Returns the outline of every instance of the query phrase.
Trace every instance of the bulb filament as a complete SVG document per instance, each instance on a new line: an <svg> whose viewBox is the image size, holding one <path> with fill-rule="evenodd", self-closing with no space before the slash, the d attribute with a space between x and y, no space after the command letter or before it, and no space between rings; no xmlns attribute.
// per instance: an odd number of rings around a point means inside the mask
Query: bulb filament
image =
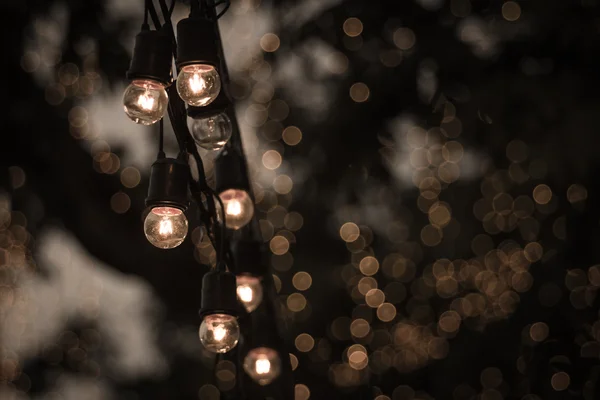
<svg viewBox="0 0 600 400"><path fill-rule="evenodd" d="M257 360L255 365L256 371L259 374L266 374L270 372L271 368L271 364L269 360L267 359L260 359L258 360Z"/></svg>
<svg viewBox="0 0 600 400"><path fill-rule="evenodd" d="M194 73L192 77L189 80L189 84L190 88L194 93L198 93L204 90L206 86L205 80L202 78L196 73Z"/></svg>
<svg viewBox="0 0 600 400"><path fill-rule="evenodd" d="M253 291L250 287L246 286L238 286L237 291L237 293L239 297L242 302L251 302L253 298Z"/></svg>
<svg viewBox="0 0 600 400"><path fill-rule="evenodd" d="M138 105L142 108L146 110L152 110L154 106L155 99L152 97L146 92L138 97Z"/></svg>
<svg viewBox="0 0 600 400"><path fill-rule="evenodd" d="M160 221L159 229L159 233L162 235L168 235L173 233L173 225L171 220L169 219L164 219Z"/></svg>
<svg viewBox="0 0 600 400"><path fill-rule="evenodd" d="M225 337L227 335L227 331L224 327L223 325L217 325L213 330L213 335L215 340L218 341L222 341Z"/></svg>
<svg viewBox="0 0 600 400"><path fill-rule="evenodd" d="M240 202L236 200L231 200L227 205L226 210L227 215L238 216L242 213L242 207Z"/></svg>

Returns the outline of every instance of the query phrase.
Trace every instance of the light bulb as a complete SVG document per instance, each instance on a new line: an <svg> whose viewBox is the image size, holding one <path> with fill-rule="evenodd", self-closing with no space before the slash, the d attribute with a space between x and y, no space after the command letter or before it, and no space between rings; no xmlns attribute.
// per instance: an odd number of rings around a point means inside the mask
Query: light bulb
<svg viewBox="0 0 600 400"><path fill-rule="evenodd" d="M220 77L217 71L213 66L204 64L193 64L182 67L178 76L176 85L179 95L188 105L195 106L206 106L215 100L219 94L221 89L221 82Z"/></svg>
<svg viewBox="0 0 600 400"><path fill-rule="evenodd" d="M188 231L188 221L183 211L177 208L169 207L154 207L148 214L144 223L144 230L146 237L150 243L159 248L164 249L170 249L179 246L184 240Z"/></svg>
<svg viewBox="0 0 600 400"><path fill-rule="evenodd" d="M263 294L263 289L259 278L246 275L240 275L236 277L237 287L236 291L238 298L248 312L254 311L258 306L262 300Z"/></svg>
<svg viewBox="0 0 600 400"><path fill-rule="evenodd" d="M214 115L204 118L188 118L188 127L196 143L201 147L207 150L217 150L222 148L230 138L232 134L232 125L228 116L224 113Z"/></svg>
<svg viewBox="0 0 600 400"><path fill-rule="evenodd" d="M226 314L211 314L204 317L199 329L199 336L201 342L207 350L216 353L226 353L237 345L240 335L239 326L236 317Z"/></svg>
<svg viewBox="0 0 600 400"><path fill-rule="evenodd" d="M164 86L157 81L147 80L133 80L129 86L125 90L123 97L124 110L127 116L136 123L144 125L152 125L161 119L164 115L167 109L168 103L168 96Z"/></svg>
<svg viewBox="0 0 600 400"><path fill-rule="evenodd" d="M229 189L222 192L219 196L223 203L225 209L226 227L230 229L236 230L244 226L250 222L254 213L254 205L252 200L246 191L237 189Z"/></svg>
<svg viewBox="0 0 600 400"><path fill-rule="evenodd" d="M249 351L244 360L243 367L247 374L254 380L261 385L266 385L272 382L276 378L278 377L281 371L281 361L277 352L271 348L263 347L259 347Z"/></svg>

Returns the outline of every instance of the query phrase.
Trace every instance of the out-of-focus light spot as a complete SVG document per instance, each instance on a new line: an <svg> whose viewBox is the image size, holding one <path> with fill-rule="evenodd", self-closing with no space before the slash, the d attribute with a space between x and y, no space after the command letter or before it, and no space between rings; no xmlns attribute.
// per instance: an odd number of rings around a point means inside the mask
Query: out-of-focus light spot
<svg viewBox="0 0 600 400"><path fill-rule="evenodd" d="M309 289L312 284L312 277L306 272L301 271L301 272L296 273L292 279L293 286L298 290L304 291L305 290Z"/></svg>
<svg viewBox="0 0 600 400"><path fill-rule="evenodd" d="M289 309L294 312L299 312L303 310L306 306L307 302L306 298L301 294L299 293L294 293L289 296L288 297L286 302Z"/></svg>
<svg viewBox="0 0 600 400"><path fill-rule="evenodd" d="M343 24L343 29L345 34L351 37L355 37L360 35L362 33L363 29L363 25L359 18L352 17L347 19L346 19L344 23Z"/></svg>
<svg viewBox="0 0 600 400"><path fill-rule="evenodd" d="M379 289L371 289L366 293L365 297L365 301L367 305L373 308L376 308L380 306L385 300L385 296L383 292Z"/></svg>
<svg viewBox="0 0 600 400"><path fill-rule="evenodd" d="M549 329L548 325L542 322L538 322L531 325L529 333L532 340L536 342L541 342L545 340L548 336L549 334Z"/></svg>
<svg viewBox="0 0 600 400"><path fill-rule="evenodd" d="M138 169L134 167L127 167L122 170L120 178L123 185L128 188L134 188L140 183L141 177L140 173Z"/></svg>
<svg viewBox="0 0 600 400"><path fill-rule="evenodd" d="M39 54L36 52L31 51L27 51L22 55L20 64L22 69L26 72L31 73L35 71L39 68L40 62L41 62Z"/></svg>
<svg viewBox="0 0 600 400"><path fill-rule="evenodd" d="M447 205L441 202L437 202L431 206L428 212L430 223L438 227L445 227L450 222L451 218L451 213Z"/></svg>
<svg viewBox="0 0 600 400"><path fill-rule="evenodd" d="M17 166L12 166L9 168L10 182L11 186L14 190L15 189L21 188L25 184L26 180L26 175L24 171L21 167Z"/></svg>
<svg viewBox="0 0 600 400"><path fill-rule="evenodd" d="M352 242L356 240L357 240L360 235L360 229L355 223L349 222L346 223L341 226L340 231L340 237L346 242Z"/></svg>
<svg viewBox="0 0 600 400"><path fill-rule="evenodd" d="M432 247L438 245L441 241L443 237L442 230L436 226L432 225L427 225L422 228L420 237L422 242L427 246Z"/></svg>
<svg viewBox="0 0 600 400"><path fill-rule="evenodd" d="M390 397L389 397L385 395L381 395L377 396L374 400L391 400Z"/></svg>
<svg viewBox="0 0 600 400"><path fill-rule="evenodd" d="M283 130L282 137L283 140L287 145L292 146L299 144L302 139L302 133L301 131L298 127L294 126L288 126Z"/></svg>
<svg viewBox="0 0 600 400"><path fill-rule="evenodd" d="M409 50L414 46L416 41L416 37L413 31L409 28L398 28L393 34L393 42L399 49L404 50Z"/></svg>
<svg viewBox="0 0 600 400"><path fill-rule="evenodd" d="M58 76L59 80L63 85L68 86L73 85L79 78L79 69L76 64L70 63L66 63L61 66L58 71Z"/></svg>
<svg viewBox="0 0 600 400"><path fill-rule="evenodd" d="M250 126L255 127L259 127L265 124L267 120L268 116L268 112L267 107L263 104L254 103L249 105L246 109L244 116L244 121Z"/></svg>
<svg viewBox="0 0 600 400"><path fill-rule="evenodd" d="M116 192L111 198L110 202L112 210L118 214L122 214L128 211L131 205L131 201L129 196L125 193L121 192Z"/></svg>
<svg viewBox="0 0 600 400"><path fill-rule="evenodd" d="M292 180L289 176L285 175L278 175L274 180L273 185L273 189L279 194L286 194L290 193L293 187L293 183Z"/></svg>
<svg viewBox="0 0 600 400"><path fill-rule="evenodd" d="M309 388L305 385L301 384L296 384L295 387L295 396L294 400L308 400L310 397L310 392Z"/></svg>
<svg viewBox="0 0 600 400"><path fill-rule="evenodd" d="M352 100L359 103L367 101L370 95L370 91L367 85L361 82L357 82L352 85L349 92Z"/></svg>
<svg viewBox="0 0 600 400"><path fill-rule="evenodd" d="M368 364L368 355L365 347L359 344L356 344L349 347L346 354L348 359L348 363L350 367L356 370L361 370L365 368Z"/></svg>
<svg viewBox="0 0 600 400"><path fill-rule="evenodd" d="M516 139L508 143L506 150L506 155L509 160L515 163L519 163L524 162L527 158L529 153L527 144L520 140Z"/></svg>
<svg viewBox="0 0 600 400"><path fill-rule="evenodd" d="M570 376L565 372L557 372L552 376L551 380L551 384L554 390L558 391L562 391L567 389L569 387L570 383Z"/></svg>
<svg viewBox="0 0 600 400"><path fill-rule="evenodd" d="M267 33L261 37L260 41L260 45L262 49L266 52L275 52L280 46L280 40L278 36L276 34L272 33Z"/></svg>
<svg viewBox="0 0 600 400"><path fill-rule="evenodd" d="M269 105L268 114L271 119L277 121L282 121L288 117L289 113L289 106L285 101L278 99L272 101Z"/></svg>
<svg viewBox="0 0 600 400"><path fill-rule="evenodd" d="M359 268L364 275L369 276L376 274L379 269L379 264L378 260L374 257L370 256L366 256L368 257L365 257L360 261Z"/></svg>
<svg viewBox="0 0 600 400"><path fill-rule="evenodd" d="M262 161L264 167L270 170L274 170L280 167L282 162L282 157L280 153L275 150L268 150L263 154Z"/></svg>
<svg viewBox="0 0 600 400"><path fill-rule="evenodd" d="M273 274L272 275L273 279L275 288L277 293L279 293L281 290L282 284L281 280L277 275Z"/></svg>
<svg viewBox="0 0 600 400"><path fill-rule="evenodd" d="M386 322L392 321L396 316L396 308L393 304L389 303L382 303L377 309L377 316L381 321Z"/></svg>
<svg viewBox="0 0 600 400"><path fill-rule="evenodd" d="M270 242L270 248L273 254L278 255L282 255L288 252L290 245L288 239L283 236L278 235L274 237L273 237Z"/></svg>
<svg viewBox="0 0 600 400"><path fill-rule="evenodd" d="M536 203L544 205L544 204L548 204L552 198L552 192L549 186L548 186L544 184L540 184L535 187L533 191L533 197L536 202Z"/></svg>
<svg viewBox="0 0 600 400"><path fill-rule="evenodd" d="M380 52L380 60L382 64L386 67L391 68L396 67L401 64L403 58L402 55L402 51L393 49L389 50L384 50Z"/></svg>
<svg viewBox="0 0 600 400"><path fill-rule="evenodd" d="M497 368L492 367L488 367L483 370L480 375L480 381L483 387L487 389L496 388L502 384L503 379L502 372Z"/></svg>
<svg viewBox="0 0 600 400"><path fill-rule="evenodd" d="M521 8L517 2L513 1L506 1L502 6L502 14L504 18L508 21L515 21L519 19L521 15Z"/></svg>
<svg viewBox="0 0 600 400"><path fill-rule="evenodd" d="M338 75L342 74L347 71L349 63L348 57L343 53L338 51L334 51L329 53L324 60L325 67L330 73Z"/></svg>
<svg viewBox="0 0 600 400"><path fill-rule="evenodd" d="M293 263L293 256L288 252L284 254L279 256L274 254L271 259L271 263L274 269L278 271L283 271L281 272L287 271L292 267Z"/></svg>
<svg viewBox="0 0 600 400"><path fill-rule="evenodd" d="M61 104L64 100L66 96L66 92L64 86L60 84L51 84L46 87L45 92L45 98L47 102L51 105L55 106Z"/></svg>
<svg viewBox="0 0 600 400"><path fill-rule="evenodd" d="M295 345L298 350L302 352L309 352L314 346L314 340L312 336L306 333L302 333L297 336L295 340Z"/></svg>
<svg viewBox="0 0 600 400"><path fill-rule="evenodd" d="M369 333L370 331L370 327L369 323L365 319L359 318L360 319L356 319L351 323L350 328L351 335L358 338L362 338L366 337Z"/></svg>
<svg viewBox="0 0 600 400"><path fill-rule="evenodd" d="M213 400L218 400L220 397L220 393L219 389L215 386L211 384L204 384L199 390L198 395L200 399Z"/></svg>
<svg viewBox="0 0 600 400"><path fill-rule="evenodd" d="M274 228L273 224L269 221L264 219L259 220L259 225L263 241L270 241L273 236L274 232Z"/></svg>
<svg viewBox="0 0 600 400"><path fill-rule="evenodd" d="M293 231L297 231L301 229L303 225L303 218L300 213L294 212L292 212L285 215L284 220L284 225L288 230Z"/></svg>
<svg viewBox="0 0 600 400"><path fill-rule="evenodd" d="M373 289L377 288L377 282L374 278L370 277L364 277L359 280L359 281L357 285L358 292L362 295L367 295L368 292Z"/></svg>
<svg viewBox="0 0 600 400"><path fill-rule="evenodd" d="M291 353L289 354L290 358L290 362L292 370L292 371L296 370L299 364L299 360L298 359L294 354Z"/></svg>
<svg viewBox="0 0 600 400"><path fill-rule="evenodd" d="M586 200L588 195L587 190L584 186L577 184L573 184L568 188L567 193L567 198L570 203L576 203L581 202Z"/></svg>
<svg viewBox="0 0 600 400"><path fill-rule="evenodd" d="M440 317L438 323L439 328L443 331L447 333L453 333L457 331L460 327L461 321L461 317L457 312L453 311L445 311Z"/></svg>
<svg viewBox="0 0 600 400"><path fill-rule="evenodd" d="M461 161L465 152L461 143L456 141L447 141L442 148L442 155L445 160L450 162L457 163Z"/></svg>
<svg viewBox="0 0 600 400"><path fill-rule="evenodd" d="M526 259L530 262L536 262L540 260L542 258L543 254L543 250L542 245L536 242L531 242L526 245L524 249L524 255Z"/></svg>

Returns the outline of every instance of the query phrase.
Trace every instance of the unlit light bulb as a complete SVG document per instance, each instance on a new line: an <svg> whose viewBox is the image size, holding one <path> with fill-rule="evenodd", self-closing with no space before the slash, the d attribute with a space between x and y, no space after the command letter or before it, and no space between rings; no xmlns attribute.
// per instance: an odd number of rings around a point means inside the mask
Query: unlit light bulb
<svg viewBox="0 0 600 400"><path fill-rule="evenodd" d="M248 312L251 312L255 310L261 302L263 297L263 289L259 278L245 275L240 275L236 277L237 287L237 294L238 298Z"/></svg>
<svg viewBox="0 0 600 400"><path fill-rule="evenodd" d="M123 96L124 111L129 118L135 122L144 125L151 125L163 118L168 106L168 96L164 86L159 82L151 80L134 80L126 89Z"/></svg>
<svg viewBox="0 0 600 400"><path fill-rule="evenodd" d="M182 67L178 76L176 85L179 95L188 105L195 106L206 106L215 100L219 94L221 89L221 80L217 71L213 66L204 64L193 64Z"/></svg>
<svg viewBox="0 0 600 400"><path fill-rule="evenodd" d="M239 327L236 317L225 314L210 314L205 316L200 326L199 333L200 340L206 349L214 353L226 353L237 345L240 334Z"/></svg>
<svg viewBox="0 0 600 400"><path fill-rule="evenodd" d="M225 113L220 113L215 115L203 118L188 118L188 127L196 143L201 147L207 150L219 150L224 146L231 137L232 133L232 126L231 121Z"/></svg>
<svg viewBox="0 0 600 400"><path fill-rule="evenodd" d="M277 352L271 348L263 347L259 347L249 351L244 360L243 367L247 374L254 380L261 385L266 385L272 382L276 378L278 377L281 371L281 361Z"/></svg>
<svg viewBox="0 0 600 400"><path fill-rule="evenodd" d="M239 229L250 222L254 213L254 205L252 200L246 191L237 189L229 189L222 192L219 196L223 203L225 209L226 225L227 228L235 230Z"/></svg>
<svg viewBox="0 0 600 400"><path fill-rule="evenodd" d="M159 248L164 249L170 249L179 246L184 240L188 231L188 221L183 211L177 208L169 207L154 207L148 214L144 223L144 230L146 237L150 243Z"/></svg>

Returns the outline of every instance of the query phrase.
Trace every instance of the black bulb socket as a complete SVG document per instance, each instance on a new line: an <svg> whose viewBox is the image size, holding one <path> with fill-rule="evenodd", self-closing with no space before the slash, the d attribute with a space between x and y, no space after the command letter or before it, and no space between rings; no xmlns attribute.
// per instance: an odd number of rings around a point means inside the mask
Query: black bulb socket
<svg viewBox="0 0 600 400"><path fill-rule="evenodd" d="M215 187L216 192L219 194L226 190L233 189L243 190L249 193L250 186L247 174L247 169L245 161L235 149L227 147L221 151L214 161Z"/></svg>
<svg viewBox="0 0 600 400"><path fill-rule="evenodd" d="M201 317L212 314L225 314L237 317L238 315L237 287L235 275L230 272L213 270L204 275L202 282L201 303L201 308L199 312Z"/></svg>
<svg viewBox="0 0 600 400"><path fill-rule="evenodd" d="M232 242L232 253L235 266L235 271L236 275L247 275L259 278L266 275L269 272L262 254L264 254L261 243L257 241L244 239L240 239Z"/></svg>
<svg viewBox="0 0 600 400"><path fill-rule="evenodd" d="M205 64L214 66L216 69L219 65L219 57L218 52L216 23L208 19L199 17L189 17L180 21L177 25L177 58L176 63L179 68L193 64Z"/></svg>
<svg viewBox="0 0 600 400"><path fill-rule="evenodd" d="M153 163L151 169L148 195L145 202L147 207L158 207L162 206L178 208L185 212L189 205L188 192L188 185L190 177L189 165L184 160L169 158L160 158Z"/></svg>
<svg viewBox="0 0 600 400"><path fill-rule="evenodd" d="M157 81L168 87L172 81L172 43L170 37L162 30L156 31L144 30L136 35L134 49L129 70L126 75L129 80L142 79L147 79Z"/></svg>

